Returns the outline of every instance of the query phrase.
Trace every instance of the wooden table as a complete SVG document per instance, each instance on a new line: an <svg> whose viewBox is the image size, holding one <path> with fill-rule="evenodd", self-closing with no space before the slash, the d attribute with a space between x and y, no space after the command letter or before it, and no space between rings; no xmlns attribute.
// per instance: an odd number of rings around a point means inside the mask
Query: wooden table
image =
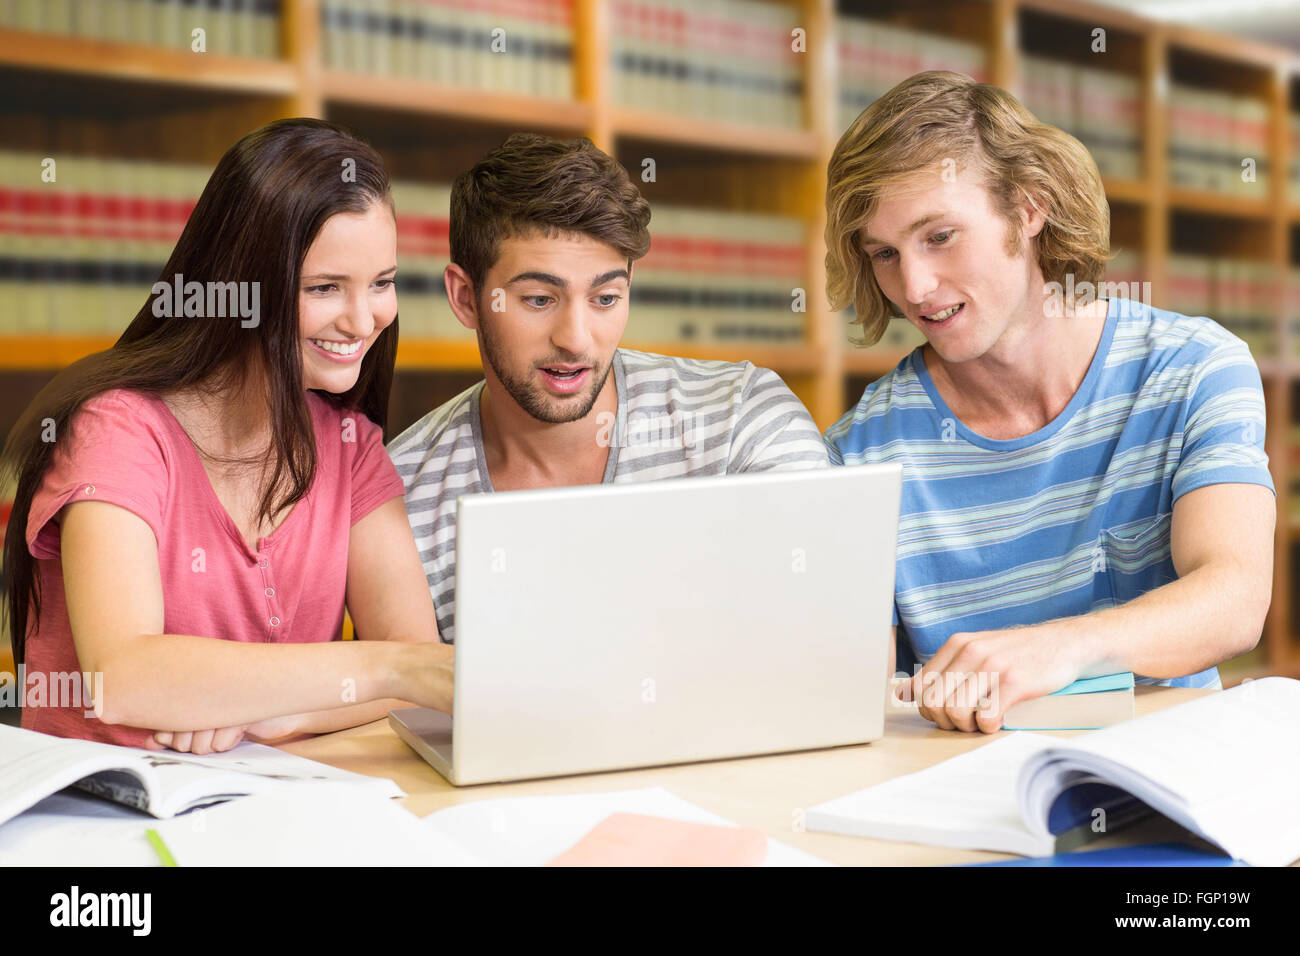
<svg viewBox="0 0 1300 956"><path fill-rule="evenodd" d="M831 862L846 865L939 865L1007 859L1007 854L953 849L804 831L801 827L802 809L877 783L931 766L988 742L995 736L942 731L910 710L894 709L887 715L884 737L876 743L812 751L458 788L452 786L399 739L384 720L343 731L282 744L280 749L347 770L392 779L409 794L403 806L420 816L461 803L503 797L586 793L662 786L678 796L741 825L760 828L776 839ZM1140 716L1212 691L1138 686L1136 690L1136 713ZM1097 847L1136 841L1115 834ZM1054 736L1073 737L1077 732L1054 732Z"/></svg>

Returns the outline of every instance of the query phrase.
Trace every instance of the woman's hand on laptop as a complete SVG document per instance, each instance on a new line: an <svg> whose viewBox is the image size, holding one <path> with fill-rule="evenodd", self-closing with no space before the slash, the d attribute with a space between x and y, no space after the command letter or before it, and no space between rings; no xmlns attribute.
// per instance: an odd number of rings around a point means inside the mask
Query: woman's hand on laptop
<svg viewBox="0 0 1300 956"><path fill-rule="evenodd" d="M993 733L1001 729L1005 712L1018 702L1056 692L1078 678L1082 669L1071 653L1071 643L1047 624L991 631L953 634L900 693L902 700L917 700L920 714L944 730Z"/></svg>
<svg viewBox="0 0 1300 956"><path fill-rule="evenodd" d="M447 713L452 713L455 653L454 645L439 642L399 643L391 643L399 657L394 663L391 693L384 695L398 698Z"/></svg>

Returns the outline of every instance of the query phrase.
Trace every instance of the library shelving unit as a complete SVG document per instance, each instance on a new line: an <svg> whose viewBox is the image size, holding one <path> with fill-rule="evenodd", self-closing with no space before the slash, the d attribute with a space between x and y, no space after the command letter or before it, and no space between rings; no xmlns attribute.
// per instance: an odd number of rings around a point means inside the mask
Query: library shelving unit
<svg viewBox="0 0 1300 956"><path fill-rule="evenodd" d="M0 119L7 149L76 151L105 157L212 163L240 134L277 117L304 115L335 119L365 135L385 156L395 179L445 183L513 130L535 130L556 135L584 135L635 171L644 157L655 157L660 176L642 187L649 201L797 217L806 224L804 271L808 303L803 341L792 344L626 342L633 347L700 357L752 361L781 372L823 429L840 416L867 382L891 369L905 352L897 347L852 348L846 316L831 311L824 298L824 190L826 165L840 131L835 18L848 15L972 44L984 52L987 80L1023 95L1022 66L1026 55L1093 67L1135 80L1139 89L1140 153L1135 175L1105 178L1113 216L1113 246L1136 253L1157 305L1168 301L1170 257L1177 254L1247 256L1272 266L1275 346L1259 359L1268 402L1269 452L1280 500L1273 605L1261 646L1233 676L1300 673L1300 615L1292 599L1292 550L1300 546L1300 522L1288 505L1294 403L1300 395L1300 358L1293 354L1291 325L1300 321L1300 307L1283 280L1300 265L1300 195L1287 189L1293 147L1288 116L1300 108L1300 64L1294 54L1255 43L1147 21L1118 10L1069 0L935 0L922 6L900 0L777 0L795 8L807 38L803 67L803 125L796 130L695 118L617 104L614 94L611 0L573 0L573 95L558 99L340 71L327 66L322 0L282 0L278 58L256 59L0 28ZM1268 170L1254 195L1218 193L1179 187L1170 173L1168 99L1171 84L1188 84L1252 98L1267 106ZM414 410L428 409L472 382L479 366L472 340L407 339L400 343L398 396ZM4 335L0 337L0 374L9 379L49 371L112 343L107 336ZM1107 31L1104 55L1092 52L1097 28ZM404 396L402 381L419 381L418 395Z"/></svg>

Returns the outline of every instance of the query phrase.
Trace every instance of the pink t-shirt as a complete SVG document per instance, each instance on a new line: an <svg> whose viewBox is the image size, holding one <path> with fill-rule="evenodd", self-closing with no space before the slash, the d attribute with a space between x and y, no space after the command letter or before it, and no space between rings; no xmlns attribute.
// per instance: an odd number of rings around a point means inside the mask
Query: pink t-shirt
<svg viewBox="0 0 1300 956"><path fill-rule="evenodd" d="M250 549L217 497L191 440L162 400L148 393L117 389L88 400L74 416L71 439L61 438L32 504L25 538L37 564L43 602L39 619L29 622L26 649L26 677L30 687L35 672L45 673L45 688L58 686L50 674L80 672L65 603L58 525L51 520L66 503L83 500L106 501L127 509L148 523L156 538L164 604L164 633L210 637L245 642L307 643L341 638L350 526L384 502L403 495L404 486L384 448L380 429L359 411L341 409L315 393L306 392L316 440L317 464L313 485L274 532ZM102 723L74 696L75 706L26 706L22 712L23 727L52 734L140 747L152 730Z"/></svg>

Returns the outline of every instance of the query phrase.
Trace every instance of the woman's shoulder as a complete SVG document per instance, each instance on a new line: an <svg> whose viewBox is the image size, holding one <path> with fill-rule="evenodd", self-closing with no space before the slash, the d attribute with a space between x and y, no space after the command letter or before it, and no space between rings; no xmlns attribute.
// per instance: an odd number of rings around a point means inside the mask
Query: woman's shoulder
<svg viewBox="0 0 1300 956"><path fill-rule="evenodd" d="M93 429L95 434L108 434L127 441L133 435L158 437L165 434L165 416L170 414L161 397L154 393L136 389L116 388L101 392L83 401L72 415L73 430Z"/></svg>

